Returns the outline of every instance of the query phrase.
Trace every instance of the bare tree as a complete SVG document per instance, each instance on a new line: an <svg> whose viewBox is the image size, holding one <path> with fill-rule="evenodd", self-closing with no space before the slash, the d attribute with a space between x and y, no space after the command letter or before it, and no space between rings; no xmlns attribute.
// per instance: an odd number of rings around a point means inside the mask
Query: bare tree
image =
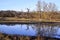
<svg viewBox="0 0 60 40"><path fill-rule="evenodd" d="M47 8L48 4L44 1L42 3L42 11L43 11L42 15L42 19L47 19L47 15L46 15L48 11L48 6Z"/></svg>
<svg viewBox="0 0 60 40"><path fill-rule="evenodd" d="M43 11L45 12L49 11L48 10L47 4L48 5L44 0L42 4L43 4L42 8L43 6Z"/></svg>
<svg viewBox="0 0 60 40"><path fill-rule="evenodd" d="M30 10L28 7L27 10L28 14Z"/></svg>
<svg viewBox="0 0 60 40"><path fill-rule="evenodd" d="M38 1L37 4L37 13L40 13L40 19L41 17L41 1Z"/></svg>
<svg viewBox="0 0 60 40"><path fill-rule="evenodd" d="M56 4L52 3L50 3L48 4L48 8L49 10L47 11L53 12L57 11L57 9Z"/></svg>
<svg viewBox="0 0 60 40"><path fill-rule="evenodd" d="M40 12L41 12L41 1L38 1L37 4L37 11Z"/></svg>

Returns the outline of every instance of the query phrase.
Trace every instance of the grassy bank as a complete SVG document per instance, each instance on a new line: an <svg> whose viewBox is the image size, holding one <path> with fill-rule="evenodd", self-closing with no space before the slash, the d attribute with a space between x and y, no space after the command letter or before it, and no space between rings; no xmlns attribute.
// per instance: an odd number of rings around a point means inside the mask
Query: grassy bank
<svg viewBox="0 0 60 40"><path fill-rule="evenodd" d="M5 34L3 33L4 34L0 33L0 40L60 40L55 38L44 37L36 36L37 37L33 36L24 36L12 35Z"/></svg>
<svg viewBox="0 0 60 40"><path fill-rule="evenodd" d="M32 23L43 22L60 22L60 21L52 20L43 19L35 18L29 18L25 19L27 18L23 18L11 17L0 17L0 23Z"/></svg>

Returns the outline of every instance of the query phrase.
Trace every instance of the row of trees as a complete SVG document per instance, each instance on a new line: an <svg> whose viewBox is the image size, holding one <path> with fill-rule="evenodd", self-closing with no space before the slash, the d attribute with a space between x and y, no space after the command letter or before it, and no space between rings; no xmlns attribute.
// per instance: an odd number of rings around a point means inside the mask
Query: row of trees
<svg viewBox="0 0 60 40"><path fill-rule="evenodd" d="M52 2L48 3L44 2L46 1L40 2L42 1L38 1L36 7L37 5L37 11L41 12L40 11L50 12L57 11L58 10L56 4L54 3L50 3Z"/></svg>
<svg viewBox="0 0 60 40"><path fill-rule="evenodd" d="M42 19L53 20L51 19L55 20L59 20L60 18L59 14L60 16L60 14L57 7L55 3L50 3L52 2L48 3L44 2L46 1L40 2L42 1L38 1L37 4L37 11L36 9L37 13L40 13L40 18Z"/></svg>

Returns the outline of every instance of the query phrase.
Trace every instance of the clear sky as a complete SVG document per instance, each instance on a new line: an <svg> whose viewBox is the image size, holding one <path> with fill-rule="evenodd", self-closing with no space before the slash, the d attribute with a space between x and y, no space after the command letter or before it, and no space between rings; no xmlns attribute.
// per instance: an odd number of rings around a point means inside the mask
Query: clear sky
<svg viewBox="0 0 60 40"><path fill-rule="evenodd" d="M26 11L26 8L29 8L31 10L35 10L36 9L36 5L38 0L0 0L0 10L21 10ZM42 0L40 1L44 1L48 3L48 2L52 2L56 4L59 10L60 8L60 0Z"/></svg>

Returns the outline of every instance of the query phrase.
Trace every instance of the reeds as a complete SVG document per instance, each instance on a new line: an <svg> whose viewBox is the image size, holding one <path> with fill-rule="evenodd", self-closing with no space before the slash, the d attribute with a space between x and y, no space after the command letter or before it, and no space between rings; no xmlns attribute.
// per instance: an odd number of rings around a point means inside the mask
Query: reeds
<svg viewBox="0 0 60 40"><path fill-rule="evenodd" d="M0 34L0 40L57 40L57 39L44 37L36 36L18 36L12 35Z"/></svg>

